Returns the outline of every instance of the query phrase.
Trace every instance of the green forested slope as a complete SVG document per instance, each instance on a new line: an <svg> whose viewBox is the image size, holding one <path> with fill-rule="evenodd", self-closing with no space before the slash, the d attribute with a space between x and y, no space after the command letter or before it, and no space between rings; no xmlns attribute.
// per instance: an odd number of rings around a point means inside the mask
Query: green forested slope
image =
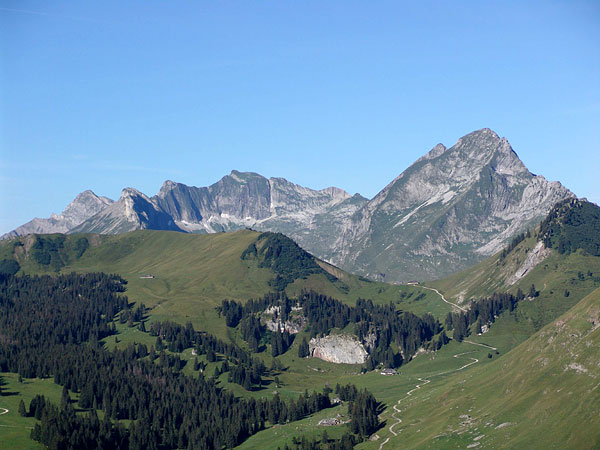
<svg viewBox="0 0 600 450"><path fill-rule="evenodd" d="M552 319L565 312L586 295L600 285L600 258L598 254L600 246L600 208L594 204L580 200L570 199L557 204L538 228L520 239L514 240L515 244L469 269L444 279L429 284L438 289L450 300L466 305L470 300L490 295L496 292L510 292L514 294L520 289L527 294L532 290L532 284L538 295L519 306L521 318L530 321L534 327L538 329Z"/></svg>
<svg viewBox="0 0 600 450"><path fill-rule="evenodd" d="M600 318L600 289L587 296L568 312L552 322L510 352L486 365L475 365L467 371L459 372L447 379L436 379L401 400L397 407L402 411L395 417L401 420L393 430L400 434L391 437L388 448L561 448L594 449L600 445ZM366 443L358 448L378 448L379 444ZM390 436L389 430L380 433L382 437ZM388 416L388 426L397 420Z"/></svg>
<svg viewBox="0 0 600 450"><path fill-rule="evenodd" d="M224 298L245 301L283 288L291 297L311 289L352 304L359 298L370 298L377 302L394 302L401 308L420 314L429 311L441 319L450 310L450 306L440 301L435 293L417 287L397 286L365 280L315 259L282 235L244 230L231 233L196 235L164 231L141 230L114 236L84 235L31 235L0 243L0 260L16 260L20 265L21 273L63 273L100 271L119 274L128 281L127 294L131 301L141 302L152 308L151 315L153 319L169 319L184 323L190 320L196 327L226 337L224 321L218 319L215 308ZM44 255L36 256L40 241L45 242ZM76 250L84 246L84 240L88 243L87 248L79 255ZM249 254L253 246L257 248L257 255ZM150 274L155 278L139 278ZM299 267L293 267L301 260Z"/></svg>

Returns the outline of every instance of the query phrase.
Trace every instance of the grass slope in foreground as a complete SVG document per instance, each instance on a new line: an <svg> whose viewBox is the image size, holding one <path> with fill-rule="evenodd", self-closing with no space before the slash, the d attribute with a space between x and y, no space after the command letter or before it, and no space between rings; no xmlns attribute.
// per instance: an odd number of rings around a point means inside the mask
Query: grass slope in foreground
<svg viewBox="0 0 600 450"><path fill-rule="evenodd" d="M565 448L592 449L600 446L600 357L598 350L600 343L600 289L597 289L565 314L552 322L504 356L484 366L478 366L439 382L434 380L397 404L401 412L395 416L402 420L393 429L399 436L394 436L387 430L379 434L384 438L391 436L389 443L382 448L429 448L433 449L454 448ZM366 449L379 448L380 442L368 442L357 447ZM387 427L397 421L388 416Z"/></svg>

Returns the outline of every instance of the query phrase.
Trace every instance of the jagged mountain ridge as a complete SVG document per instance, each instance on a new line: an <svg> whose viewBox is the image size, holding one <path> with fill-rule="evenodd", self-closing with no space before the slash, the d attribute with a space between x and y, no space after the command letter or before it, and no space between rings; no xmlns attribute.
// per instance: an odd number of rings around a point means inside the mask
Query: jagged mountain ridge
<svg viewBox="0 0 600 450"><path fill-rule="evenodd" d="M243 173L234 170L216 183L208 187L192 187L170 181L165 182L155 199L158 205L173 218L183 230L192 232L197 231L214 232L236 229L242 226L252 226L274 220L298 220L305 222L350 198L349 194L338 188L332 187L317 191L294 184L282 178L267 178L254 173Z"/></svg>
<svg viewBox="0 0 600 450"><path fill-rule="evenodd" d="M151 229L160 230L183 231L174 222L172 217L159 207L155 199L149 198L138 190L131 188L124 188L119 200L111 204L69 231L71 233L85 232L103 234L116 234L139 229Z"/></svg>
<svg viewBox="0 0 600 450"><path fill-rule="evenodd" d="M332 255L330 233L339 233L345 220L368 200L358 195L351 196L343 190L333 187L320 190L314 190L294 184L282 178L267 178L255 173L234 171L209 187L195 187L167 180L156 196L150 198L131 188L125 189L119 201L84 222L69 232L87 232L111 234L146 228L201 233L232 231L251 226L259 230L281 232L294 238L302 247L328 250ZM136 212L144 205L144 214Z"/></svg>
<svg viewBox="0 0 600 450"><path fill-rule="evenodd" d="M153 198L131 188L125 188L119 201L112 203L67 231L112 234L146 228L200 233L236 230L245 227L284 233L315 255L347 270L390 281L438 278L468 267L498 250L512 235L541 220L556 202L574 195L558 182L550 182L529 172L505 139L486 128L463 136L451 149L439 144L403 172L371 200L332 187L321 190L314 190L294 184L282 178L267 178L255 173L234 171L209 187L195 187L167 180Z"/></svg>

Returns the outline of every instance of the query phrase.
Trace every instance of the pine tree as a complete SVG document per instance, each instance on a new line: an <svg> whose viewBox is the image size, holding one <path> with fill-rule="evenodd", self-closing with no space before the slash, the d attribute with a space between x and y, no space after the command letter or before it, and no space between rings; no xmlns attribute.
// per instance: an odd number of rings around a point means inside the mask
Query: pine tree
<svg viewBox="0 0 600 450"><path fill-rule="evenodd" d="M298 356L301 358L307 357L310 355L310 351L309 346L306 340L306 338L303 338L298 350Z"/></svg>
<svg viewBox="0 0 600 450"><path fill-rule="evenodd" d="M539 294L539 293L536 289L535 285L532 282L531 288L530 286L529 296L533 298L533 297L537 297Z"/></svg>
<svg viewBox="0 0 600 450"><path fill-rule="evenodd" d="M444 345L448 344L449 340L449 339L445 331L442 331L440 335L440 342Z"/></svg>
<svg viewBox="0 0 600 450"><path fill-rule="evenodd" d="M249 347L252 353L257 353L259 349L259 343L255 335L253 334L249 337L248 341Z"/></svg>
<svg viewBox="0 0 600 450"><path fill-rule="evenodd" d="M70 398L68 389L67 389L65 385L62 390L61 399L61 409L66 409L70 403Z"/></svg>
<svg viewBox="0 0 600 450"><path fill-rule="evenodd" d="M20 415L23 417L27 417L27 414L25 406L23 399L21 399L19 404L18 411L19 415Z"/></svg>
<svg viewBox="0 0 600 450"><path fill-rule="evenodd" d="M282 352L282 339L281 334L277 331L276 331L271 334L270 344L271 343L272 356L275 357L281 354Z"/></svg>
<svg viewBox="0 0 600 450"><path fill-rule="evenodd" d="M448 313L445 319L445 325L447 330L448 330L452 329L453 325L453 317L451 312L448 312Z"/></svg>

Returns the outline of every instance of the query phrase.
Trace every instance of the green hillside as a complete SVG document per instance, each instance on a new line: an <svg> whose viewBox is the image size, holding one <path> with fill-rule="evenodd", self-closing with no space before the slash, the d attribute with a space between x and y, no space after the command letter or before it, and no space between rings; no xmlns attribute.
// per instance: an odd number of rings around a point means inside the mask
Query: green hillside
<svg viewBox="0 0 600 450"><path fill-rule="evenodd" d="M433 449L454 448L563 448L592 449L600 446L600 393L598 381L600 377L600 362L598 351L600 344L600 288L586 297L570 311L548 325L504 356L485 365L476 365L470 370L457 373L446 379L431 377L431 383L398 398L397 409L402 411L391 418L391 410L386 414L387 426L397 423L392 430L399 435L394 437L387 429L380 432L380 439L391 437L386 448L429 448ZM368 442L357 448L379 448L380 443Z"/></svg>
<svg viewBox="0 0 600 450"><path fill-rule="evenodd" d="M225 338L227 331L222 320L218 320L215 308L224 299L246 300L261 297L266 293L283 289L292 297L304 290L314 290L352 304L359 298L369 298L381 303L394 302L400 308L420 314L430 312L441 319L451 309L434 293L419 287L399 286L370 281L350 274L314 258L282 235L244 230L231 233L196 235L164 231L141 230L119 235L32 235L0 243L0 260L16 260L20 266L20 273L58 273L102 271L119 274L128 281L127 294L130 300L143 303L151 309L151 320L169 319L183 323L191 321L196 327ZM84 252L76 251L85 246ZM253 255L252 247L258 250ZM44 251L35 250L41 246Z"/></svg>
<svg viewBox="0 0 600 450"><path fill-rule="evenodd" d="M600 207L581 200L569 199L557 204L535 232L519 236L507 248L473 267L449 277L429 284L442 292L447 299L467 306L470 300L500 292L516 293L519 289L528 295L533 285L538 294L527 302L522 302L519 306L520 318L529 321L538 329L573 306L586 295L600 285L600 259L599 255L600 241Z"/></svg>

